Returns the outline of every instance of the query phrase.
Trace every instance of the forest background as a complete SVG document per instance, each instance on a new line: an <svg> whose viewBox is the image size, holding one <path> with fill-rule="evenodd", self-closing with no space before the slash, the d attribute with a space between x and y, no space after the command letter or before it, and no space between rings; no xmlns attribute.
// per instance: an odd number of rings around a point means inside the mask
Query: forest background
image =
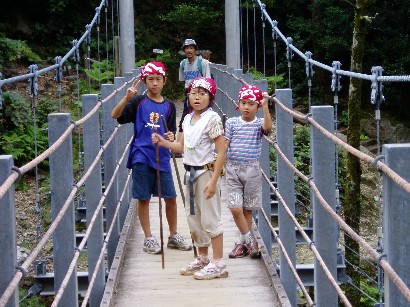
<svg viewBox="0 0 410 307"><path fill-rule="evenodd" d="M77 0L45 0L41 1L17 0L4 2L0 11L0 71L4 78L13 76L13 63L30 64L40 60L53 64L56 56L65 54L72 46L72 40L80 38L100 2L96 0L85 1ZM184 57L178 53L185 38L193 38L197 41L199 49L208 49L212 51L212 62L225 64L224 1L214 0L178 1L145 0L147 1L134 1L135 23L136 61L147 60L155 57L152 51L155 47L169 53L169 57L166 61L171 82L166 93L174 99L182 93L180 83L176 86L178 63ZM313 59L329 65L334 61L340 61L342 70L350 70L350 56L352 39L354 8L355 2L346 0L289 0L281 1L269 0L264 2L271 17L278 22L278 27L286 37L292 37L293 43L299 50L313 52ZM368 24L363 62L363 73L370 74L372 66L382 66L384 75L410 74L410 30L409 26L410 0L367 0L367 19L372 22ZM242 40L244 71L251 70L263 71L263 48L261 12L257 6L254 14L253 1L241 0L242 12ZM384 86L385 103L381 109L410 126L410 108L407 97L410 89L410 83L395 83ZM313 98L321 103L333 101L329 78L322 70L316 68L313 80ZM292 85L296 99L303 100L307 94L305 63L295 58L292 68ZM274 70L273 63L274 52L272 34L268 24L265 31L266 61L266 75L272 75ZM283 74L287 74L286 47L283 43L278 43L278 62L277 71ZM342 90L340 94L341 109L346 105L348 86L348 78L342 78ZM370 97L370 86L364 86L363 91L362 107L366 109L371 108ZM255 25L256 43L254 38L254 15ZM110 5L116 5L117 1L110 1ZM96 48L95 39L91 46ZM117 23L114 28L118 35ZM256 58L254 57L256 44Z"/></svg>
<svg viewBox="0 0 410 307"><path fill-rule="evenodd" d="M224 1L216 0L170 1L158 0L134 1L136 66L157 58L166 63L169 79L164 94L177 101L183 97L183 85L177 80L179 64L183 57L180 51L185 38L194 38L198 44L198 48L212 50L211 62L225 64L226 50L225 44ZM17 0L4 2L0 11L0 72L3 79L27 72L30 64L36 63L42 68L55 63L55 57L65 55L72 46L72 41L81 37L101 0L82 1L78 0ZM333 61L340 61L342 70L350 70L355 5L360 1L338 0L266 0L265 4L269 15L278 22L278 27L285 36L293 38L293 43L300 51L311 51L315 60L330 66ZM366 6L365 17L367 21L362 73L370 75L372 66L382 66L384 75L410 75L410 30L409 26L410 0L361 0ZM242 40L243 70L259 76L263 71L267 77L274 75L274 43L269 23L265 28L265 34L263 39L261 12L251 0L241 0ZM22 142L24 137L33 140L29 132L17 133L12 132L18 122L30 123L30 102L12 99L0 109L0 154L8 153L7 148L17 152L16 139ZM381 107L383 118L387 117L393 126L400 124L410 129L410 107L408 101L410 82L385 83L383 93L386 98ZM308 86L305 63L295 56L292 62L292 88L294 101L300 105L308 105ZM312 100L320 104L332 104L334 95L331 91L330 74L316 67L312 82ZM276 70L283 78L278 87L287 87L288 63L286 59L286 45L278 41L277 48L278 60ZM370 101L370 82L364 82L362 87L361 118L369 118L374 124L374 107ZM339 124L347 126L347 118L349 79L342 76L342 88L339 94L340 112ZM119 34L116 14L111 21L111 5L117 6L117 1L109 0L108 29L113 29L115 33L108 33L109 42L103 49L113 54L113 37ZM32 159L32 149L29 155L18 154L15 160L19 166ZM96 54L97 44L94 35L91 44L91 53ZM47 145L47 139L39 134L40 148ZM395 142L409 141L408 132L406 137L398 137ZM163 55L154 54L153 49L164 49ZM112 80L113 75L107 74L107 83ZM45 117L48 112L39 112L39 116ZM50 99L47 111L52 111ZM25 83L23 93L28 87Z"/></svg>

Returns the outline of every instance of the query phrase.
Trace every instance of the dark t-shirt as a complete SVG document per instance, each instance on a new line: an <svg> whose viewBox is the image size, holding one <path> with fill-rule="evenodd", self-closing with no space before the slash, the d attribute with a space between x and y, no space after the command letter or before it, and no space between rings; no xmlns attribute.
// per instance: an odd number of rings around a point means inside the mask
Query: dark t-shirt
<svg viewBox="0 0 410 307"><path fill-rule="evenodd" d="M176 132L176 110L174 102L164 98L163 102L158 103L152 100L145 95L138 95L127 103L121 115L117 120L119 124L134 123L134 137L130 149L128 158L127 167L131 168L133 164L140 162L148 165L153 168L156 168L156 161L155 146L152 142L151 137L155 126L159 134L163 136L166 130L160 115L163 115L167 124L169 131ZM159 146L159 154L160 170L163 171L171 172L170 160L171 156L170 150L163 147ZM151 114L159 114L157 122L152 121L153 118Z"/></svg>

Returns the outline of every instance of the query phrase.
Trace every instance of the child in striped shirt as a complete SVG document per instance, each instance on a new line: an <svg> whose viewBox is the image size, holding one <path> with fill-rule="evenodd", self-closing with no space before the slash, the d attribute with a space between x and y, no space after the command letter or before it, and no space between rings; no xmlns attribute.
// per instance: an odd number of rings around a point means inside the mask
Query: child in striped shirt
<svg viewBox="0 0 410 307"><path fill-rule="evenodd" d="M268 105L269 95L258 88L250 85L244 85L239 92L238 101L239 105L237 108L241 112L241 116L228 119L225 128L225 137L227 141L226 178L227 201L228 207L231 211L235 222L241 234L232 251L229 255L229 258L240 258L248 255L252 258L260 258L261 254L257 243L253 241L250 232L252 225L252 211L261 208L262 182L259 160L263 135L268 135L272 127L272 120L269 112ZM263 118L256 117L256 113L261 107L263 110Z"/></svg>

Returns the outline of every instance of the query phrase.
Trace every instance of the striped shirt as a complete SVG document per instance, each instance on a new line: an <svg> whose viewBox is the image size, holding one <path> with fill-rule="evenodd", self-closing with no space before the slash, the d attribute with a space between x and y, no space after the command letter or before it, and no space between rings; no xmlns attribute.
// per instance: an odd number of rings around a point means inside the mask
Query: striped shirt
<svg viewBox="0 0 410 307"><path fill-rule="evenodd" d="M261 118L256 118L250 122L243 121L241 117L235 117L227 120L225 128L225 136L230 142L227 154L227 160L243 163L247 163L259 159L261 152L262 136L268 134L268 131L264 131L262 127L264 120Z"/></svg>

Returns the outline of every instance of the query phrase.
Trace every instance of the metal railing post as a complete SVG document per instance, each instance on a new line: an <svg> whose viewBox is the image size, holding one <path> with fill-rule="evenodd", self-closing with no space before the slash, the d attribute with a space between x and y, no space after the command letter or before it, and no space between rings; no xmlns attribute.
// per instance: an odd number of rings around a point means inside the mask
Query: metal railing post
<svg viewBox="0 0 410 307"><path fill-rule="evenodd" d="M114 219L117 202L117 184L115 180L112 185L110 191L106 193L105 208L106 206L106 231L110 228L111 224L115 223L110 237L107 244L107 252L108 270L110 270L114 257L120 234L119 223L119 215ZM117 164L116 138L114 138L111 143L104 152L104 185L106 188L112 177ZM115 100L113 96L102 106L103 138L104 145L113 133L117 123L111 116L111 112L115 105ZM103 84L101 87L101 93L102 99L107 98L114 90L114 84Z"/></svg>
<svg viewBox="0 0 410 307"><path fill-rule="evenodd" d="M130 124L121 126L116 136L116 156L118 161L123 154L127 143L129 140L127 133L127 128ZM116 201L118 201L123 190L125 185L127 174L126 164L127 162L127 156L123 160L118 172L117 181L117 192ZM121 205L119 215L119 227L121 232L127 214L129 203L128 194L126 194ZM114 85L116 89L122 86L124 82L131 79L130 73L126 73L123 77L116 77L114 80ZM115 94L115 105L125 96L126 90L129 87L127 86ZM115 122L117 120L111 119Z"/></svg>
<svg viewBox="0 0 410 307"><path fill-rule="evenodd" d="M269 225L266 221L262 213L260 211L258 214L258 228L266 248L270 256L272 256L272 233ZM269 143L263 139L261 153L259 161L260 161L260 166L263 171L270 178L270 172ZM270 217L271 215L270 187L268 182L262 178L262 206L267 216ZM267 92L268 88L267 80L255 80L253 84L264 92ZM263 110L261 109L257 112L257 117L263 118Z"/></svg>
<svg viewBox="0 0 410 307"><path fill-rule="evenodd" d="M16 228L15 199L15 189L13 185L0 200L0 240L1 244L0 253L0 293L4 293L10 282L15 275L17 263L17 251ZM11 175L14 163L11 155L2 155L0 158L0 184L3 184L6 179ZM5 306L10 307L18 306L19 302L18 288Z"/></svg>
<svg viewBox="0 0 410 307"><path fill-rule="evenodd" d="M395 183L388 176L384 175L383 180L384 225L384 234L385 252L388 262L391 266L400 276L402 280L406 285L410 285L410 267L407 258L410 252L409 220L410 218L410 199L409 194ZM385 157L385 164L408 182L410 181L410 144L388 144L383 146L382 150ZM392 280L385 275L385 306L408 306L407 300L399 290Z"/></svg>
<svg viewBox="0 0 410 307"><path fill-rule="evenodd" d="M89 120L84 123L83 128L84 152L84 168L86 172L89 169L100 149L100 121L99 114L97 111ZM88 227L102 196L101 159L85 182L86 213L87 227ZM88 281L90 282L98 260L103 243L104 238L103 221L103 211L101 207L98 214L87 242L88 264ZM89 302L90 306L99 306L104 292L105 282L105 266L103 260L97 269L97 273L90 296ZM95 107L98 102L98 94L82 95L83 116L85 116Z"/></svg>
<svg viewBox="0 0 410 307"><path fill-rule="evenodd" d="M311 126L311 146L312 168L312 174L314 182L323 197L335 212L336 211L335 176L335 148L334 143L315 128ZM337 241L338 225L329 215L321 205L316 197L313 197L313 240L317 249L333 276L337 281ZM338 297L337 293L329 281L318 261L315 258L314 267L314 276L315 302L320 306L338 306ZM320 125L334 135L334 111L332 106L312 106L312 118Z"/></svg>
<svg viewBox="0 0 410 307"><path fill-rule="evenodd" d="M73 174L72 135L70 134L49 158L50 170L51 213L53 222L60 212L72 189L74 181ZM74 201L73 200L62 218L53 235L53 253L54 275L54 291L57 293L63 281L68 270L74 254L76 246L75 219L75 214ZM48 134L50 146L62 135L71 124L71 114L67 113L54 113L48 115L48 121L49 127ZM75 267L61 298L60 305L69 307L78 306L78 291L77 270Z"/></svg>
<svg viewBox="0 0 410 307"><path fill-rule="evenodd" d="M276 107L276 122L277 126L276 135L278 145L282 150L287 159L293 164L294 163L293 124L293 117L279 107ZM295 214L295 190L294 175L292 171L279 156L277 162L277 184L278 190L293 215ZM280 203L278 206L279 220L279 231L281 240L285 248L294 267L296 262L296 241L295 226L283 207ZM297 299L296 294L296 282L292 272L282 252L280 252L280 278L292 306L296 306ZM279 89L275 91L277 99L283 103L285 107L292 109L292 89Z"/></svg>

